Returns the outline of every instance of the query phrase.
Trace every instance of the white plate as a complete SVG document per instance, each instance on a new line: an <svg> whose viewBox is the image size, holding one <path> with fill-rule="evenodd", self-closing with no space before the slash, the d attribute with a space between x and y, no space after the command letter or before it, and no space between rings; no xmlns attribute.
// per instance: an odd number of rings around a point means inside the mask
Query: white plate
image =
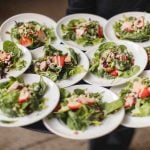
<svg viewBox="0 0 150 150"><path fill-rule="evenodd" d="M74 49L74 51L80 55L80 61L79 65L82 65L84 67L85 71L83 73L77 74L65 80L61 80L57 82L56 82L59 87L61 88L70 86L78 82L82 79L84 78L88 71L89 67L89 62L87 57L83 52L78 49L77 48L68 46L63 44L58 44L58 43L56 44L52 44L55 48L64 52L65 53L69 52L68 51L68 49L69 47ZM41 58L44 54L44 51L39 51L40 53L34 57L35 59L39 57L40 56Z"/></svg>
<svg viewBox="0 0 150 150"><path fill-rule="evenodd" d="M62 34L63 34L61 30L61 26L62 24L66 24L70 21L74 19L78 19L83 18L87 20L90 18L90 19L98 21L103 28L103 30L105 26L107 21L105 20L107 19L102 18L102 17L90 14L82 14L78 13L78 14L69 15L65 17L64 17L58 21L56 28L56 33L59 39L63 41L64 43L78 48L84 51L87 51L91 49L92 47L92 49L98 47L99 44L93 46L89 46L83 47L83 46L76 43L72 41L67 41L62 38Z"/></svg>
<svg viewBox="0 0 150 150"><path fill-rule="evenodd" d="M116 40L118 39L115 34L113 27L113 26L115 23L116 22L121 19L124 17L122 16L128 16L139 17L144 16L146 21L149 21L150 23L150 14L146 12L136 12L132 11L134 12L127 12L119 14L109 19L105 27L104 32L104 36L109 40ZM141 42L135 42L138 44L143 47L145 47L150 46L150 39L149 41Z"/></svg>
<svg viewBox="0 0 150 150"><path fill-rule="evenodd" d="M127 46L128 51L132 52L133 55L135 60L135 65L136 65L140 66L140 70L134 75L132 77L126 78L119 78L119 77L114 80L115 79L107 79L101 78L91 73L89 73L85 76L84 81L88 83L97 85L102 86L106 86L106 87L119 85L124 83L136 77L140 74L142 73L142 72L145 68L147 64L148 60L146 51L140 46L134 43L129 41L118 40L116 41L112 41L119 45L121 44ZM90 60L91 60L96 50L97 49L93 50L86 52L86 53Z"/></svg>
<svg viewBox="0 0 150 150"><path fill-rule="evenodd" d="M25 115L27 116L21 117L12 118L5 116L1 111L0 114L0 120L14 121L15 122L9 123L5 123L0 121L0 126L8 127L12 127L23 126L31 124L36 122L42 119L48 115L50 113L51 113L56 106L59 101L59 97L60 95L59 90L55 83L49 79L45 77L43 77L44 80L48 86L48 88L45 94L44 95L45 98L49 98L48 99L45 103L47 107L40 111L36 111L30 114L31 115ZM30 84L32 84L34 82L39 82L40 78L40 76L39 75L31 74L26 74L22 75L25 82L25 83Z"/></svg>
<svg viewBox="0 0 150 150"><path fill-rule="evenodd" d="M124 117L124 109L122 108L117 112L108 116L103 120L101 125L99 126L92 126L88 127L85 131L74 131L68 128L66 125L56 118L52 118L52 119L45 118L43 121L47 129L58 135L66 138L80 140L84 140L91 139L103 136L109 133L118 127L119 125L122 121ZM101 99L105 102L111 102L115 100L117 100L118 97L112 92L109 90L105 88L92 85L86 85L82 84L84 85L77 85L66 88L67 90L71 92L75 89L78 88L82 89L86 89L90 92L103 92L103 99Z"/></svg>
<svg viewBox="0 0 150 150"><path fill-rule="evenodd" d="M17 44L17 45L21 50L23 54L23 56L21 58L26 61L26 66L20 70L11 70L7 73L6 78L0 79L0 82L4 82L5 81L11 76L17 77L18 76L24 73L29 67L31 63L32 59L32 57L30 51L28 51L28 49L21 45ZM0 50L3 50L3 42L0 42Z"/></svg>
<svg viewBox="0 0 150 150"><path fill-rule="evenodd" d="M127 127L136 128L150 127L150 117L134 117L127 113L125 116L124 121L123 119L122 125ZM111 89L114 93L119 94L121 90L125 85L124 83L124 85L113 87ZM148 70L144 71L141 75L141 76L148 77L150 78L150 70Z"/></svg>
<svg viewBox="0 0 150 150"><path fill-rule="evenodd" d="M10 35L5 32L8 32L9 31L10 33L11 29L12 28L13 28L15 24L15 21L20 22L24 22L35 21L43 25L45 25L50 28L53 28L55 33L56 22L52 19L46 16L40 14L32 13L23 13L21 14L20 14L13 16L5 21L1 26L0 29L0 38L2 41L7 40L13 40ZM37 48L33 50L31 50L31 52L33 55L37 53L39 51L37 50L43 49L43 45L42 47ZM56 36L56 33L55 34Z"/></svg>

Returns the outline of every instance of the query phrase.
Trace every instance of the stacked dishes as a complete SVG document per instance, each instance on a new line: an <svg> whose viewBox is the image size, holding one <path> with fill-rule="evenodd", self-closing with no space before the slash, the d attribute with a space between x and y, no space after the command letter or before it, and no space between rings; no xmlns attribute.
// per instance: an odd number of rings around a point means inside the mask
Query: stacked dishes
<svg viewBox="0 0 150 150"><path fill-rule="evenodd" d="M150 14L139 12L127 12L129 13L120 14L107 21L101 17L89 14L78 14L67 16L61 19L56 23L52 19L42 15L27 13L14 16L7 20L1 25L0 32L0 37L2 41L0 45L0 126L11 127L28 125L36 122L42 119L47 129L60 136L72 139L90 139L106 135L115 129L121 124L125 126L137 128L150 126L150 100L150 86L149 71L145 71L142 75L142 77L138 77L143 71L147 65L148 59L146 52L144 48L149 46L150 29ZM112 87L110 90L103 87ZM82 84L84 81L90 84ZM27 71L29 74L22 74Z"/></svg>

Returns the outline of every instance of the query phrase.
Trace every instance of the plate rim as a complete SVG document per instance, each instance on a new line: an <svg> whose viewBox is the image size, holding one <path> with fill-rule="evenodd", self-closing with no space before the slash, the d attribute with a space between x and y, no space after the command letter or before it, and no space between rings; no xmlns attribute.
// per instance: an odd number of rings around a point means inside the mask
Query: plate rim
<svg viewBox="0 0 150 150"><path fill-rule="evenodd" d="M30 13L26 12L28 13L20 13L12 16L3 21L1 25L0 26L0 32L1 30L1 29L7 22L16 17L18 17L24 15L34 15L44 17L50 20L56 25L57 24L55 20L50 17L49 16L38 13L32 13L28 12Z"/></svg>

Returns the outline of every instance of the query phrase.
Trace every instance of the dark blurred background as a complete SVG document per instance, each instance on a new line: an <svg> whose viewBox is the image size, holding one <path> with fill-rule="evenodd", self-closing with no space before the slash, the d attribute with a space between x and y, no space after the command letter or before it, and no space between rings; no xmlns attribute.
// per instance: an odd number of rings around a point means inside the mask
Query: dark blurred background
<svg viewBox="0 0 150 150"><path fill-rule="evenodd" d="M56 21L65 15L65 10L67 6L67 0L0 0L0 23L1 23L8 18L14 15L21 13L29 12L32 13L38 13L49 16L50 17Z"/></svg>

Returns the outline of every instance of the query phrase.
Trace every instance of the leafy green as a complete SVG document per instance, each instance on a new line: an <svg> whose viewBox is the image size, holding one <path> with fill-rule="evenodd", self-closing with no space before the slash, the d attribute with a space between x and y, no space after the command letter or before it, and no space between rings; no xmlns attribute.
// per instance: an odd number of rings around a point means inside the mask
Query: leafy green
<svg viewBox="0 0 150 150"><path fill-rule="evenodd" d="M68 41L70 40L75 42L80 45L85 46L90 46L95 45L99 43L101 43L105 40L103 34L104 33L99 33L99 30L103 30L102 29L99 23L97 22L99 21L89 20L91 19L87 20L86 20L82 18L78 19L73 19L66 24L62 24L61 27L62 33L63 31L63 39ZM76 29L83 30L84 30L83 34L78 36L76 32Z"/></svg>
<svg viewBox="0 0 150 150"><path fill-rule="evenodd" d="M32 42L26 47L30 50L32 50L39 47L44 46L44 44L48 44L51 43L56 40L56 38L55 33L53 28L49 28L45 25L42 25L35 21L31 21L27 22L16 22L15 26L11 29L11 33L10 33L13 40L18 42L19 44L21 39L22 38L26 38L30 41ZM27 32L24 32L25 31Z"/></svg>
<svg viewBox="0 0 150 150"><path fill-rule="evenodd" d="M134 66L132 66L131 69L122 73L121 77L128 78L136 74L140 69L140 67L136 65Z"/></svg>
<svg viewBox="0 0 150 150"><path fill-rule="evenodd" d="M21 50L14 42L8 41L4 41L3 44L3 51L9 54L10 58L8 62L2 61L0 63L0 78L4 78L10 70L19 70L23 69L26 65L26 61L24 60L23 60L22 56L23 58L23 54Z"/></svg>
<svg viewBox="0 0 150 150"><path fill-rule="evenodd" d="M114 24L113 28L116 34L116 35L119 39L128 40L135 42L141 42L148 41L150 38L150 24L149 22L143 27L145 28L141 28L136 31L132 32L123 31L121 30L122 24L126 21L134 22L137 18L133 17L124 17L124 18L118 21Z"/></svg>
<svg viewBox="0 0 150 150"><path fill-rule="evenodd" d="M22 78L10 78L10 80L6 82L2 83L0 83L0 108L3 113L10 117L21 117L32 113L32 112L41 110L46 107L44 102L45 102L46 99L44 98L43 97L47 89L47 84L43 81L42 77L39 82L31 84L25 84ZM20 103L19 101L19 97L22 89L25 87L30 91L31 96L25 101ZM9 88L16 84L18 84L18 88L15 89Z"/></svg>
<svg viewBox="0 0 150 150"><path fill-rule="evenodd" d="M70 94L66 89L62 88L60 90L60 96L62 99L66 98L70 96Z"/></svg>
<svg viewBox="0 0 150 150"><path fill-rule="evenodd" d="M3 46L3 50L6 52L11 53L16 57L14 58L18 58L22 56L22 52L14 42L8 41L4 41Z"/></svg>
<svg viewBox="0 0 150 150"><path fill-rule="evenodd" d="M131 113L133 116L143 117L146 116L150 116L150 100L144 101L146 102L139 100L138 100L135 106L135 109L132 110Z"/></svg>
<svg viewBox="0 0 150 150"><path fill-rule="evenodd" d="M136 82L139 82L139 86L141 84L145 85L146 88L149 88L150 86L150 82L149 78L145 77L138 77L133 80L126 83L125 87L123 89L122 88L120 93L119 96L120 98L125 105L126 101L126 97L129 95L134 94L137 97L133 97L135 98L134 101L135 99L135 104L131 105L133 106L126 107L126 111L130 113L132 116L139 117L150 116L150 97L148 96L141 98L138 96L136 95L139 95L139 93L135 92L133 93L133 91L135 87L135 84L134 86L132 85Z"/></svg>
<svg viewBox="0 0 150 150"><path fill-rule="evenodd" d="M45 53L44 57L38 58L38 59L33 61L33 69L35 73L45 76L53 80L53 81L64 80L65 80L77 74L79 74L85 71L83 66L79 64L81 59L79 54L78 54L71 48L68 49L67 53L63 53L62 51L57 49L51 45L47 44L49 45L45 45L44 49ZM65 62L63 59L62 61L64 61L64 64L63 66L60 66L61 60L60 60L58 60L58 57L62 57L64 58L68 57L69 61L70 62ZM41 70L39 65L37 65L43 63L41 62L46 62L47 66L45 70ZM57 61L51 62L53 61L52 59L54 59ZM51 58L50 57L51 55Z"/></svg>
<svg viewBox="0 0 150 150"><path fill-rule="evenodd" d="M74 94L78 95L82 95L83 94L84 95L85 94L85 90L81 89L75 89L74 92Z"/></svg>
<svg viewBox="0 0 150 150"><path fill-rule="evenodd" d="M70 92L65 89L61 89L60 92L60 98L59 109L53 113L53 117L55 117L64 122L70 129L75 130L80 130L84 131L85 130L90 126L95 126L100 125L105 117L110 114L116 111L121 108L123 103L120 100L109 103L106 103L102 102L102 94L98 92L89 92L85 89L83 89L77 88L79 89L74 89L74 91L72 92ZM85 100L93 100L93 103L89 103ZM81 106L76 108L76 102L77 103ZM73 107L69 107L70 104L75 104L71 106ZM72 109L75 108L77 109ZM82 101L83 99L83 103Z"/></svg>
<svg viewBox="0 0 150 150"><path fill-rule="evenodd" d="M127 78L128 78L136 74L140 69L140 67L136 65L134 65L134 59L132 53L128 52L127 47L124 45L117 45L116 43L112 42L108 42L101 44L94 54L93 58L92 58L90 63L90 67L89 71L98 76L104 78L110 79L114 79L118 77ZM110 73L117 69L117 76L114 76ZM127 60L123 60L124 57Z"/></svg>
<svg viewBox="0 0 150 150"><path fill-rule="evenodd" d="M105 115L106 115L110 114L119 109L122 107L123 107L123 101L119 99L119 100L114 101L109 103L104 103L104 107Z"/></svg>
<svg viewBox="0 0 150 150"><path fill-rule="evenodd" d="M79 63L80 59L79 55L71 48L69 48L70 55L74 64L77 65Z"/></svg>

